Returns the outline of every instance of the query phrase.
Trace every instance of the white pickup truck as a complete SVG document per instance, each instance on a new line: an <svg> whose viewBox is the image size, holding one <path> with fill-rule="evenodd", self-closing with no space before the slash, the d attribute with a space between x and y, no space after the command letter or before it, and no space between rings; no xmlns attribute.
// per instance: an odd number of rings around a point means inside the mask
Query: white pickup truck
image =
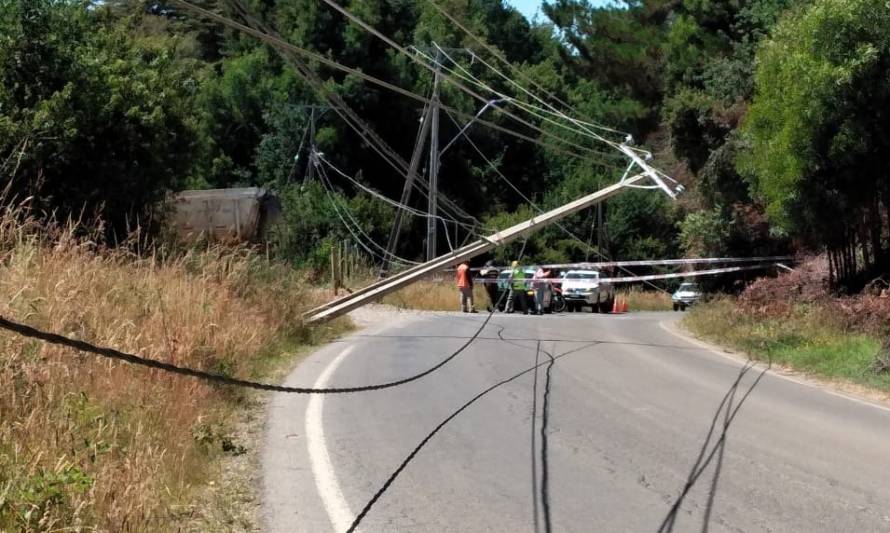
<svg viewBox="0 0 890 533"><path fill-rule="evenodd" d="M609 313L613 307L615 295L614 288L611 283L600 281L600 272L593 270L570 270L562 276L562 292L568 311L579 311L585 306L590 306L592 312Z"/></svg>

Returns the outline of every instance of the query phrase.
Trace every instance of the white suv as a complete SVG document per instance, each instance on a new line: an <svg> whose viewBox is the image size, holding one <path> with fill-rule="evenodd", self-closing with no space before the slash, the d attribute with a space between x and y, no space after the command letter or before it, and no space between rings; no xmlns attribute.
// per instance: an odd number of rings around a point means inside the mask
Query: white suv
<svg viewBox="0 0 890 533"><path fill-rule="evenodd" d="M609 283L600 281L600 272L593 270L571 270L563 274L562 291L568 311L580 310L585 306L590 306L592 312L601 312L605 313L610 312L614 303L614 287Z"/></svg>

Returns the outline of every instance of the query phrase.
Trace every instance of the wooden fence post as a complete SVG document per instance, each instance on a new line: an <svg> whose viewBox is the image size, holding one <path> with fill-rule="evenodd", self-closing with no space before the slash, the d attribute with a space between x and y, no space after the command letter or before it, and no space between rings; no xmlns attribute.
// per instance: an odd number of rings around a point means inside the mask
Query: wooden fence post
<svg viewBox="0 0 890 533"><path fill-rule="evenodd" d="M331 272L334 295L337 296L341 283L341 278L339 252L339 244L334 244L331 249Z"/></svg>

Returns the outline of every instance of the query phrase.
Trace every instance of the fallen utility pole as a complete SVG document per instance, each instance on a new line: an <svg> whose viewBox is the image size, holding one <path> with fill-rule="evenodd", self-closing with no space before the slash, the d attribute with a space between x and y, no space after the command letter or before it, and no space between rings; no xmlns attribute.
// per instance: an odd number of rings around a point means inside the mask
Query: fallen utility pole
<svg viewBox="0 0 890 533"><path fill-rule="evenodd" d="M431 121L429 157L429 184L427 228L427 244L426 255L427 261L431 261L437 257L437 230L438 200L438 183L440 162L439 155L439 117L440 93L439 88L440 84L442 53L437 50L435 73L432 97L430 105L430 117Z"/></svg>
<svg viewBox="0 0 890 533"><path fill-rule="evenodd" d="M652 177L652 173L645 171L645 167L643 172L557 208L544 213L494 234L482 238L454 251L375 283L357 291L350 295L312 309L304 315L307 322L313 323L332 319L364 305L377 300L390 293L430 275L531 234L546 226L598 203L617 194L628 186L632 186ZM672 198L676 193L671 189Z"/></svg>

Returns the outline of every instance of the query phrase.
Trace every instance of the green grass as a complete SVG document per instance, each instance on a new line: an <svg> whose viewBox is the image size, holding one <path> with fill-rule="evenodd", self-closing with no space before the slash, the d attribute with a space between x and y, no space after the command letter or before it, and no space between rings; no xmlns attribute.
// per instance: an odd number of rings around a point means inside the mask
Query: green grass
<svg viewBox="0 0 890 533"><path fill-rule="evenodd" d="M723 298L693 306L681 323L694 334L710 341L739 350L757 359L777 363L818 377L848 381L890 393L890 372L877 373L872 366L881 349L881 341L876 337L842 328L835 324L830 313L816 304L798 305L788 315L765 317L739 310L732 299Z"/></svg>

